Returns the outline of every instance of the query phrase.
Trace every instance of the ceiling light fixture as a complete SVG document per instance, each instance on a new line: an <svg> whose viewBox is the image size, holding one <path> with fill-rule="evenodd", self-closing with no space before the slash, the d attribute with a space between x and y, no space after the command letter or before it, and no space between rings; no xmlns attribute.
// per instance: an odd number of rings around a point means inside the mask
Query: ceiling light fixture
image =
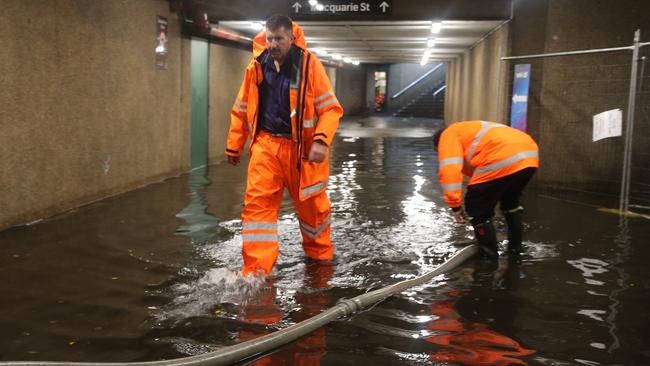
<svg viewBox="0 0 650 366"><path fill-rule="evenodd" d="M427 42L427 46L428 48L432 48L435 47L436 40L434 39L428 39Z"/></svg>
<svg viewBox="0 0 650 366"><path fill-rule="evenodd" d="M260 22L251 22L250 27L256 31L259 31L263 29L264 27L264 25Z"/></svg>
<svg viewBox="0 0 650 366"><path fill-rule="evenodd" d="M430 56L432 52L430 49L426 49L423 54L422 58L419 64L423 66L426 65Z"/></svg>
<svg viewBox="0 0 650 366"><path fill-rule="evenodd" d="M442 28L442 23L440 22L432 22L431 29L431 33L436 34L440 33L440 32Z"/></svg>

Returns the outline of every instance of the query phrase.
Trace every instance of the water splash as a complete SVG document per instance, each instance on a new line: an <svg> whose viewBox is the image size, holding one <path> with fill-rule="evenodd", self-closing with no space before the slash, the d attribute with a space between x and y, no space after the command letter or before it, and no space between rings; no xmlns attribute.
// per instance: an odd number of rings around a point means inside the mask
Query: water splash
<svg viewBox="0 0 650 366"><path fill-rule="evenodd" d="M194 281L182 283L172 286L174 301L156 316L159 321L170 320L180 320L195 316L205 316L210 314L216 305L227 303L234 304L244 304L251 299L266 286L266 279L262 276L244 276L239 272L232 271L225 268L216 268L207 271L203 276Z"/></svg>

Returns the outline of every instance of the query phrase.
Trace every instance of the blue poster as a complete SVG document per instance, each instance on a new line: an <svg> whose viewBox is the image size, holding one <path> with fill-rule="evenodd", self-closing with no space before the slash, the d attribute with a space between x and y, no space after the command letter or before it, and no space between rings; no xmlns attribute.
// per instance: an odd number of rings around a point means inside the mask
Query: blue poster
<svg viewBox="0 0 650 366"><path fill-rule="evenodd" d="M527 131L527 114L528 98L530 79L530 74L531 64L516 64L514 71L514 78L512 96L510 123L511 127L518 129L525 132Z"/></svg>

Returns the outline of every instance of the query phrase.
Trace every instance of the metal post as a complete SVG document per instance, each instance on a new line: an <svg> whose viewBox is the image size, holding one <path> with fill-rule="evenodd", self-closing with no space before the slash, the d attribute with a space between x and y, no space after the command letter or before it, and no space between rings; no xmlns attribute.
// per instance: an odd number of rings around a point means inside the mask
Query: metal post
<svg viewBox="0 0 650 366"><path fill-rule="evenodd" d="M638 57L640 45L640 29L637 29L634 36L634 41L630 83L630 88L628 102L628 108L626 122L626 131L624 149L624 156L619 210L623 216L628 213L629 205L630 176L631 170L631 160L633 136L634 117L637 87Z"/></svg>
<svg viewBox="0 0 650 366"><path fill-rule="evenodd" d="M497 73L496 84L497 89L496 92L496 105L495 122L500 122L500 109L501 89L502 89L501 84L501 79L502 65L503 61L501 61L501 57L503 57L503 51L502 47L499 47L499 57Z"/></svg>

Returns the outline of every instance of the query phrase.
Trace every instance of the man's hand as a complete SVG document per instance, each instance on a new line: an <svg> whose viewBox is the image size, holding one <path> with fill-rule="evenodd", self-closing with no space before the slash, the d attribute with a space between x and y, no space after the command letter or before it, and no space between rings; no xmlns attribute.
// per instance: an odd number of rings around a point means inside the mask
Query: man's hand
<svg viewBox="0 0 650 366"><path fill-rule="evenodd" d="M328 150L327 145L319 140L316 140L312 145L309 153L308 160L314 163L320 163L324 161L326 157Z"/></svg>
<svg viewBox="0 0 650 366"><path fill-rule="evenodd" d="M228 163L234 166L238 165L240 161L240 157L238 156L233 156L227 155Z"/></svg>
<svg viewBox="0 0 650 366"><path fill-rule="evenodd" d="M465 213L463 209L461 208L460 208L456 210L453 210L453 216L457 223L462 224L466 223L467 221Z"/></svg>

